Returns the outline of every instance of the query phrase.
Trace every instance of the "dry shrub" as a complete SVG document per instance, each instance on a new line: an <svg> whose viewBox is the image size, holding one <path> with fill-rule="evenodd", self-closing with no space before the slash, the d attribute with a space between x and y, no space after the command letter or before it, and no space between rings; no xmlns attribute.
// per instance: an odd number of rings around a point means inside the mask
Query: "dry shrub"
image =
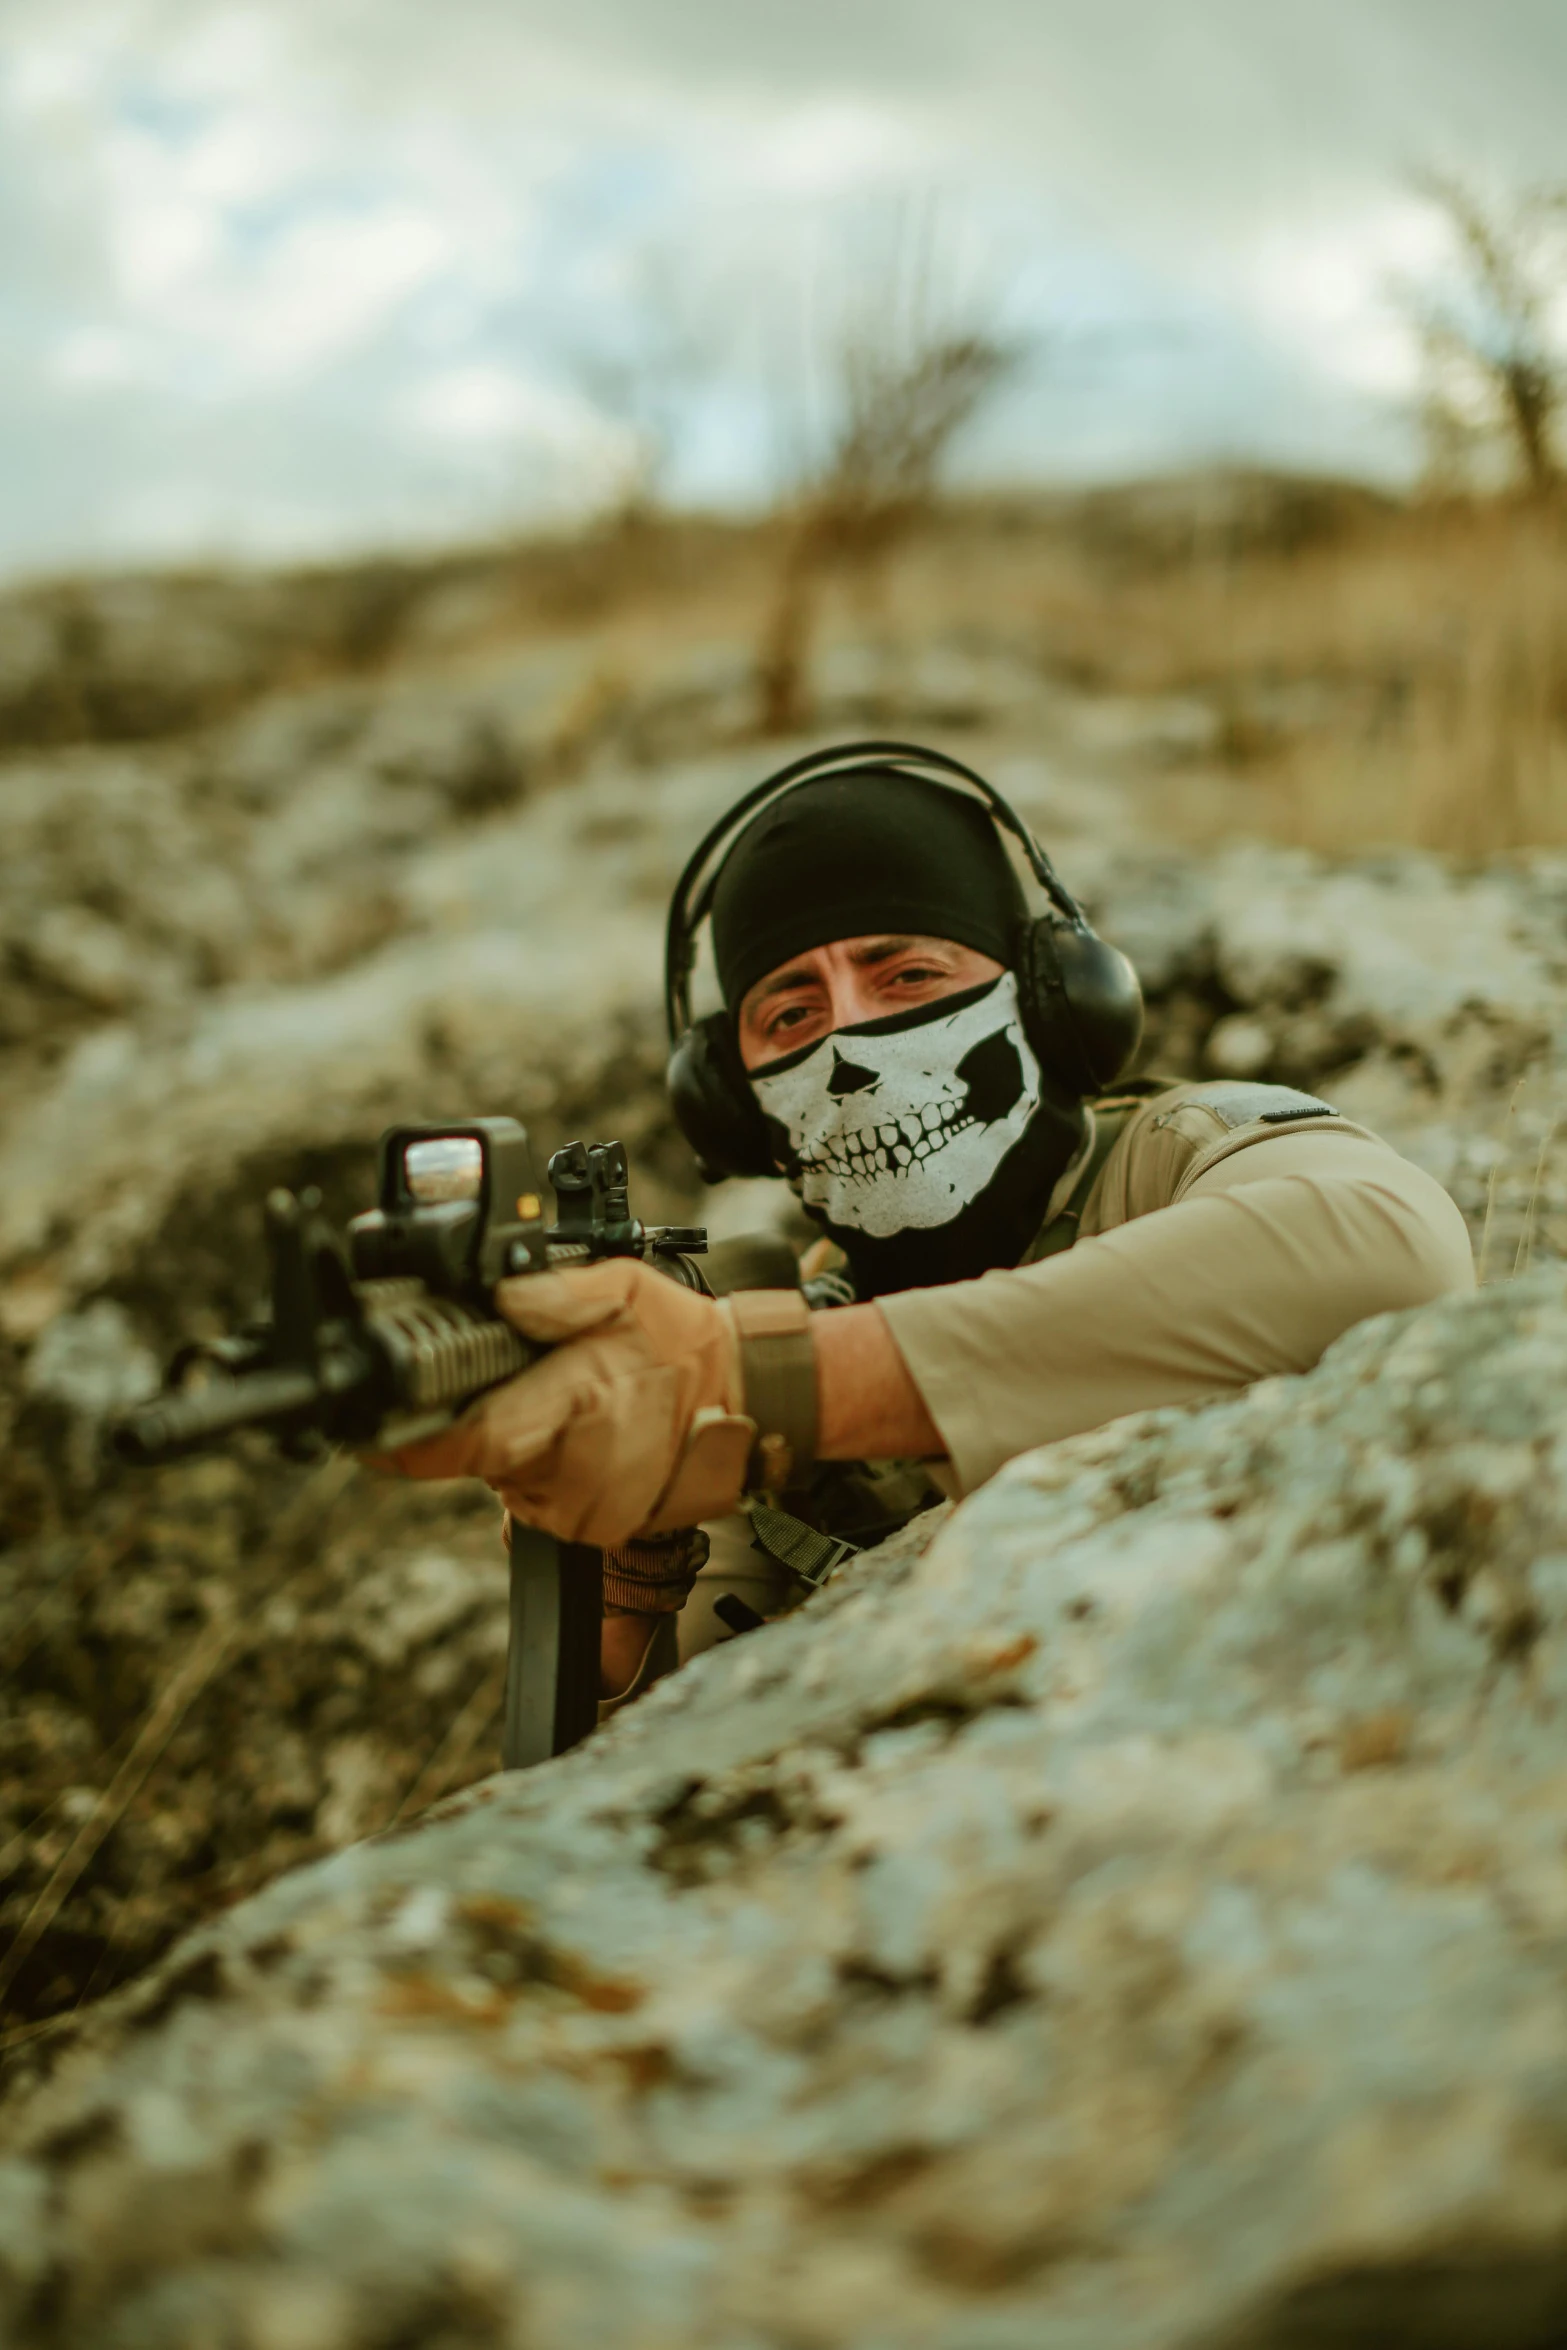
<svg viewBox="0 0 1567 2350"><path fill-rule="evenodd" d="M809 661L820 607L830 575L859 573L863 588L934 508L942 469L965 430L1023 357L1023 347L1000 332L997 298L964 279L938 205L896 208L885 236L867 249L850 239L846 278L827 302L815 357L826 395L825 430L807 431L796 479L780 510L786 525L783 558L758 647L759 728L764 735L794 732L810 718Z"/></svg>
<svg viewBox="0 0 1567 2350"><path fill-rule="evenodd" d="M805 679L815 607L825 575L837 566L866 568L884 557L930 506L937 469L954 439L1013 362L1005 346L978 333L939 334L905 353L849 346L843 361L845 396L842 424L819 477L801 497L760 653L761 730L772 735L798 728L808 715Z"/></svg>
<svg viewBox="0 0 1567 2350"><path fill-rule="evenodd" d="M1415 184L1443 221L1451 248L1444 283L1395 287L1395 300L1415 330L1424 376L1423 410L1433 478L1451 484L1512 477L1535 494L1548 494L1560 480L1559 424L1567 389L1567 366L1558 323L1560 292L1567 269L1567 190L1543 186L1497 198L1448 173L1425 172Z"/></svg>

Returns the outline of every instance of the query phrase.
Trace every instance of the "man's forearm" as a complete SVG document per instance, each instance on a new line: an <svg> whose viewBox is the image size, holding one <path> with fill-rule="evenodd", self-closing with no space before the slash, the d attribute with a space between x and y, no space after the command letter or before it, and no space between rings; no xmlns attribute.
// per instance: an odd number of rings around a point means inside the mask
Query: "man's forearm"
<svg viewBox="0 0 1567 2350"><path fill-rule="evenodd" d="M820 1312L812 1317L818 1400L818 1457L831 1460L921 1459L942 1456L945 1445L877 1305L865 1304Z"/></svg>

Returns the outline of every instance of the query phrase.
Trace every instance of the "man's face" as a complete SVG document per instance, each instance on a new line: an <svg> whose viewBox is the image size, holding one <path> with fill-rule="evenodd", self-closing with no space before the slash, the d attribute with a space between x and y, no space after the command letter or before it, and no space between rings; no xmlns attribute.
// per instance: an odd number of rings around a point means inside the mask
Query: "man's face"
<svg viewBox="0 0 1567 2350"><path fill-rule="evenodd" d="M790 959L747 992L738 1014L741 1049L780 1169L797 1187L804 1206L834 1230L878 1240L948 1226L986 1189L1040 1105L1040 1070L1021 1023L1016 978L991 956L943 939L880 934L837 942Z"/></svg>
<svg viewBox="0 0 1567 2350"><path fill-rule="evenodd" d="M988 955L951 941L921 936L876 934L834 942L793 956L751 987L741 1002L737 1026L744 1067L752 1071L814 1043L830 1033L920 1007L999 978L1005 966Z"/></svg>

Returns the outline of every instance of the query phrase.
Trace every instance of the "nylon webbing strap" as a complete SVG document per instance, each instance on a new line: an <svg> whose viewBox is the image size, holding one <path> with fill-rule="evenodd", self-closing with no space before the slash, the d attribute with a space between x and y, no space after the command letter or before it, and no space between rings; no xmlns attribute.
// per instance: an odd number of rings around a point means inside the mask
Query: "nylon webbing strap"
<svg viewBox="0 0 1567 2350"><path fill-rule="evenodd" d="M816 1589L823 1585L846 1557L857 1554L858 1546L823 1534L787 1512L756 1501L750 1505L749 1515L753 1530L765 1549L801 1580Z"/></svg>
<svg viewBox="0 0 1567 2350"><path fill-rule="evenodd" d="M1141 1099L1116 1100L1106 1105L1095 1105L1094 1141L1065 1205L1037 1236L1023 1261L1032 1264L1074 1246L1086 1203L1126 1123L1135 1112L1145 1106Z"/></svg>
<svg viewBox="0 0 1567 2350"><path fill-rule="evenodd" d="M735 1291L726 1302L738 1333L745 1414L756 1423L758 1437L746 1478L749 1488L775 1494L801 1478L815 1460L817 1435L816 1367L809 1308L799 1290Z"/></svg>

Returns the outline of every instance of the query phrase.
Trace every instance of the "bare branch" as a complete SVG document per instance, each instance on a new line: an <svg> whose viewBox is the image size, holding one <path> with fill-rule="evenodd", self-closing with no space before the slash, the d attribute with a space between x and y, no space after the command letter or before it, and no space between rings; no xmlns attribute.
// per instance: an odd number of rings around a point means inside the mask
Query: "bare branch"
<svg viewBox="0 0 1567 2350"><path fill-rule="evenodd" d="M789 732L804 720L804 675L815 605L822 579L834 566L879 560L931 506L944 465L963 431L1024 356L1022 344L1003 338L981 304L954 292L945 280L937 245L938 220L927 207L918 218L904 216L890 262L861 289L823 356L832 387L834 417L815 458L804 465L795 501L795 517L761 654L761 725L769 733Z"/></svg>
<svg viewBox="0 0 1567 2350"><path fill-rule="evenodd" d="M1567 289L1567 190L1551 187L1528 190L1506 203L1486 202L1471 186L1451 174L1429 171L1416 175L1416 188L1445 218L1454 249L1455 270L1443 287L1396 286L1393 298L1415 330L1426 376L1425 409L1437 461L1452 463L1455 424L1467 435L1469 463L1483 462L1486 449L1505 452L1515 472L1536 495L1555 489L1561 477L1560 425L1567 398L1567 351L1557 318Z"/></svg>
<svg viewBox="0 0 1567 2350"><path fill-rule="evenodd" d="M604 304L596 339L581 338L566 351L567 368L600 413L623 429L628 443L628 462L615 500L622 520L647 519L664 503L669 473L689 410L715 367L710 335L696 313L690 288L682 281L674 255L650 243L634 251L624 263L619 301Z"/></svg>

